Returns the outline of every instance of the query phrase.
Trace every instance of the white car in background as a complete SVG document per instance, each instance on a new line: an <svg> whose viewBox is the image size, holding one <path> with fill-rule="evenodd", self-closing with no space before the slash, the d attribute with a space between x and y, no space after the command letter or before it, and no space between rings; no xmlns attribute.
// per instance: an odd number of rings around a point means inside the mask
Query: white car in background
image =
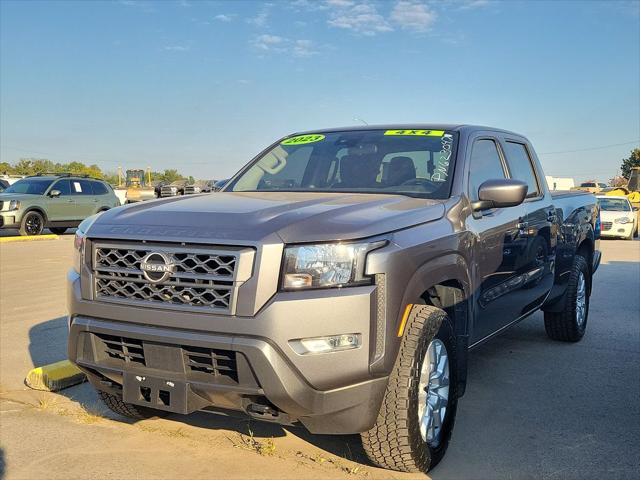
<svg viewBox="0 0 640 480"><path fill-rule="evenodd" d="M638 233L638 217L637 212L626 197L622 196L614 196L598 195L597 197L600 208L601 226L601 237L621 237L628 240L632 240Z"/></svg>

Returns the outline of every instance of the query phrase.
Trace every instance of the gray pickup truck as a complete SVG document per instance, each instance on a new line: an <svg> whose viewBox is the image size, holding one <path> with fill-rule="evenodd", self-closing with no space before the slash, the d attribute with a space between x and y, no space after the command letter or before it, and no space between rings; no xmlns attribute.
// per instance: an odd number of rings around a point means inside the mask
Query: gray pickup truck
<svg viewBox="0 0 640 480"><path fill-rule="evenodd" d="M69 358L84 371L108 407L121 414L139 419L165 412L189 413L209 409L239 409L254 418L285 424L300 423L315 434L361 434L365 450L375 464L395 470L426 472L441 460L450 441L458 400L466 389L468 351L538 310L543 310L546 331L553 340L578 342L585 333L593 275L599 264L599 215L594 195L578 192L550 193L532 145L525 137L508 131L468 125L393 125L316 131L284 137L264 150L214 195L196 195L118 207L84 222L77 231L75 267L69 273Z"/></svg>

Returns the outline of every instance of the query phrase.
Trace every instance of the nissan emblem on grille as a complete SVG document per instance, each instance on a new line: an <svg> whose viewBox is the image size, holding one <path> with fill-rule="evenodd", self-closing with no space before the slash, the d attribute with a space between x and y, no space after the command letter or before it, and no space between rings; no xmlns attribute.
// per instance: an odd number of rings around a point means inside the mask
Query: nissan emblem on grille
<svg viewBox="0 0 640 480"><path fill-rule="evenodd" d="M163 282L170 278L175 271L175 265L167 254L158 252L153 252L146 255L141 261L140 268L143 272L143 276L151 283L158 283Z"/></svg>

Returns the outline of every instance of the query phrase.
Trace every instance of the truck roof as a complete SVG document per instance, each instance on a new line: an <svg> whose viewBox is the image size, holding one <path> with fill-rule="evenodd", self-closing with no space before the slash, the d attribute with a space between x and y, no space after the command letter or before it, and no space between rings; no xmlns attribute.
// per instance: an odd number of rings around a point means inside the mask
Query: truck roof
<svg viewBox="0 0 640 480"><path fill-rule="evenodd" d="M457 124L414 123L410 124L392 124L364 125L330 128L296 132L291 135L299 135L319 133L330 133L344 131L357 131L397 129L410 130L445 130L462 132L463 131L469 132L476 131L493 131L511 134L519 136L524 136L515 132L493 127L467 124Z"/></svg>

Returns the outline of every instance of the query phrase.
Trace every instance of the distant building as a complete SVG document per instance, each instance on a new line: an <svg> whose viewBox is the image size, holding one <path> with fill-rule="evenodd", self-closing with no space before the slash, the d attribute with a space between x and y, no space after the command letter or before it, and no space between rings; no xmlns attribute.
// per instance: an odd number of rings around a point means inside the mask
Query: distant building
<svg viewBox="0 0 640 480"><path fill-rule="evenodd" d="M560 177L546 176L545 178L547 183L550 190L569 190L575 186L575 180L570 177Z"/></svg>

